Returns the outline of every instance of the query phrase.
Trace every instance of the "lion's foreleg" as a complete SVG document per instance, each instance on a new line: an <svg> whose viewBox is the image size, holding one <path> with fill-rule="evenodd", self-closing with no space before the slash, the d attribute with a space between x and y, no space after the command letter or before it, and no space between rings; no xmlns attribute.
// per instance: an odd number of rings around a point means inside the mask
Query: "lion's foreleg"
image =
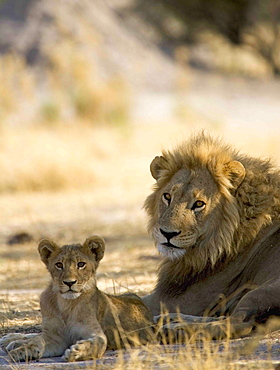
<svg viewBox="0 0 280 370"><path fill-rule="evenodd" d="M227 318L223 316L219 317L218 317L196 316L183 314L181 313L167 313L165 314L158 315L153 317L154 322L159 325L162 324L166 324L172 322L183 323L187 323L191 324L196 323L200 323L217 322Z"/></svg>
<svg viewBox="0 0 280 370"><path fill-rule="evenodd" d="M244 295L237 305L231 316L231 324L233 336L239 337L242 336L247 335L256 327L259 322L263 322L271 315L270 310L279 307L280 283L280 279L276 279L260 286L250 291Z"/></svg>
<svg viewBox="0 0 280 370"><path fill-rule="evenodd" d="M64 336L64 327L61 327L61 322L57 318L43 320L43 334L28 334L12 333L5 336L0 340L0 344L14 361L22 361L37 360L43 357L61 356L64 352L67 346Z"/></svg>
<svg viewBox="0 0 280 370"><path fill-rule="evenodd" d="M158 338L161 342L165 343L178 342L184 342L192 338L195 340L202 337L209 340L214 339L236 338L241 337L247 336L252 331L254 324L252 321L246 322L240 321L235 318L228 318L210 322L172 322L165 324L158 328L157 333Z"/></svg>
<svg viewBox="0 0 280 370"><path fill-rule="evenodd" d="M59 356L63 355L64 351L66 350L68 341L67 340L67 333L65 325L62 321L59 317L43 317L42 328L43 333L42 334L45 344L45 348L42 357L52 357Z"/></svg>
<svg viewBox="0 0 280 370"><path fill-rule="evenodd" d="M48 335L43 337L45 341L45 348L42 357L51 357L62 356L67 347L66 341L65 340L62 336L54 335L52 337Z"/></svg>
<svg viewBox="0 0 280 370"><path fill-rule="evenodd" d="M45 347L45 342L42 335L35 335L27 337L23 335L21 339L17 336L18 338L12 341L11 340L8 345L6 340L4 347L7 352L11 358L15 361L23 361L36 360L42 357Z"/></svg>
<svg viewBox="0 0 280 370"><path fill-rule="evenodd" d="M180 314L171 314L155 316L155 320L157 323L157 331L158 339L162 342L170 343L171 342L183 342L192 338L196 339L202 336L208 339L219 339L237 337L247 335L251 330L253 326L251 322L243 322L241 318L237 319L236 317L231 318L221 317L217 318L209 317L203 317Z"/></svg>
<svg viewBox="0 0 280 370"><path fill-rule="evenodd" d="M228 333L230 333L228 326L229 324L227 319L219 321L204 323L195 322L191 323L183 322L171 322L160 327L157 332L158 339L163 343L185 342L185 341L201 339L202 337L209 340L214 339L221 339L227 337Z"/></svg>
<svg viewBox="0 0 280 370"><path fill-rule="evenodd" d="M70 362L101 358L105 351L107 346L107 339L105 335L93 334L90 338L83 340L78 341L78 342L65 351L64 358L66 361Z"/></svg>
<svg viewBox="0 0 280 370"><path fill-rule="evenodd" d="M65 342L62 337L55 335L52 337L44 334L37 335L17 335L11 334L10 337L2 338L2 346L13 360L17 362L20 361L24 361L37 360L43 357L47 357L58 356L62 355L67 347Z"/></svg>
<svg viewBox="0 0 280 370"><path fill-rule="evenodd" d="M16 341L29 339L39 335L34 333L30 334L15 333L11 333L4 336L0 339L0 345L6 352L7 350L7 346L12 342Z"/></svg>

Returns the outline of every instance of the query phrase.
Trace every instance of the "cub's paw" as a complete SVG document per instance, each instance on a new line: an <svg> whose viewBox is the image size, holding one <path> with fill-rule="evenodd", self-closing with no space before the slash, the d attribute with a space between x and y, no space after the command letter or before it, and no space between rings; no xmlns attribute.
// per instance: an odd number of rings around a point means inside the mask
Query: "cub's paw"
<svg viewBox="0 0 280 370"><path fill-rule="evenodd" d="M5 349L9 355L13 360L17 362L24 361L36 360L42 357L44 350L44 343L43 339L39 336L36 336L36 338L34 338L15 340L11 342L7 345Z"/></svg>
<svg viewBox="0 0 280 370"><path fill-rule="evenodd" d="M73 345L65 351L64 356L65 361L71 362L95 359L101 358L106 349L107 341L104 337L96 335L86 340L82 340Z"/></svg>
<svg viewBox="0 0 280 370"><path fill-rule="evenodd" d="M27 334L15 333L11 333L4 336L0 339L0 346L5 350L10 343L15 341L29 339L39 335L37 334Z"/></svg>

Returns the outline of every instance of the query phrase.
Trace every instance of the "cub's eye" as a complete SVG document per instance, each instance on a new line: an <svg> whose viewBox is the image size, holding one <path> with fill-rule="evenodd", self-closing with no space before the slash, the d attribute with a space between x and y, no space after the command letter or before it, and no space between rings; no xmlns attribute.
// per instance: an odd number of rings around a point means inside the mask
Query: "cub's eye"
<svg viewBox="0 0 280 370"><path fill-rule="evenodd" d="M59 262L55 263L56 268L60 270L64 269L63 268L63 263Z"/></svg>
<svg viewBox="0 0 280 370"><path fill-rule="evenodd" d="M206 204L205 202L201 200L197 200L193 205L191 209L191 210L195 210L199 211L203 209L204 208Z"/></svg>
<svg viewBox="0 0 280 370"><path fill-rule="evenodd" d="M86 263L84 262L78 262L77 265L78 270L79 269L83 269L86 265Z"/></svg>
<svg viewBox="0 0 280 370"><path fill-rule="evenodd" d="M171 195L168 193L163 193L163 197L162 195L164 201L168 203L169 205L171 201Z"/></svg>

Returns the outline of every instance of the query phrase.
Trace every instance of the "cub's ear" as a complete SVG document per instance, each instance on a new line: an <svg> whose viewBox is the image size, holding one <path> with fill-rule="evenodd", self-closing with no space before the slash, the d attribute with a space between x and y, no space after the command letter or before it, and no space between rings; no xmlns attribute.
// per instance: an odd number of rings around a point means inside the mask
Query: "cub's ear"
<svg viewBox="0 0 280 370"><path fill-rule="evenodd" d="M45 264L47 267L48 263L48 260L52 253L60 248L59 247L56 243L48 239L42 239L39 244L38 247L38 251L40 255L41 259Z"/></svg>
<svg viewBox="0 0 280 370"><path fill-rule="evenodd" d="M83 245L83 248L86 248L91 254L95 255L95 258L97 262L98 262L103 258L105 249L105 242L101 237L97 236L93 236L86 239Z"/></svg>
<svg viewBox="0 0 280 370"><path fill-rule="evenodd" d="M162 170L164 170L166 168L167 160L162 156L156 156L153 160L150 165L150 170L152 175L154 179L158 180L160 177Z"/></svg>
<svg viewBox="0 0 280 370"><path fill-rule="evenodd" d="M238 161L230 161L223 166L223 170L224 174L230 181L234 189L235 189L240 185L244 178L246 173L246 171L243 165Z"/></svg>

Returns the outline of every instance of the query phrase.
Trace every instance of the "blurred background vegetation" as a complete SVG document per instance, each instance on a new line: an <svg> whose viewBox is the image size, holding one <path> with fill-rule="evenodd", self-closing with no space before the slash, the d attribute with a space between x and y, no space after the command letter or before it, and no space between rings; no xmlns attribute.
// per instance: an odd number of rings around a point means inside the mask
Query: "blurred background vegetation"
<svg viewBox="0 0 280 370"><path fill-rule="evenodd" d="M280 49L280 3L276 0L93 0L56 1L52 0L0 0L0 160L0 193L11 193L33 191L53 191L103 188L113 181L116 194L127 186L134 186L134 191L148 180L149 161L165 145L173 145L178 140L201 128L227 136L242 146L248 143L247 132L260 125L270 139L259 145L265 154L274 155L276 146L275 128L278 123L277 101L279 97ZM136 176L137 182L130 179ZM252 144L252 152L256 151Z"/></svg>
<svg viewBox="0 0 280 370"><path fill-rule="evenodd" d="M152 2L147 0L141 0L136 2L133 11L138 11L145 18L155 25L163 37L163 41L167 41L173 45L183 44L194 45L200 42L200 38L210 32L217 37L223 37L226 41L230 42L232 46L237 45L248 49L253 53L257 53L267 64L271 69L272 73L276 75L280 73L280 4L278 0L156 0Z"/></svg>

